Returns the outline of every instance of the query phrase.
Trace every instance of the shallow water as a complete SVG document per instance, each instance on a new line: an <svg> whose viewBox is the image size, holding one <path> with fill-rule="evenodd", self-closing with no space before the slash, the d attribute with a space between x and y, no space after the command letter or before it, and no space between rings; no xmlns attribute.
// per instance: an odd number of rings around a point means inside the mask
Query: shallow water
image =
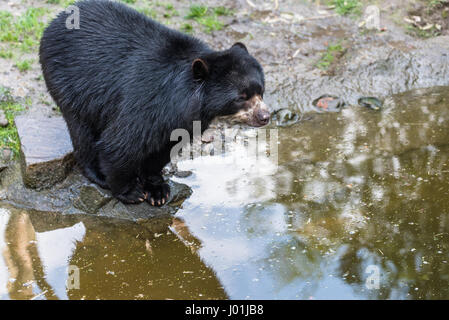
<svg viewBox="0 0 449 320"><path fill-rule="evenodd" d="M243 143L234 142L223 156L205 156L178 163L180 170L193 170L191 177L176 179L191 186L193 193L173 219L157 221L150 225L94 217L31 212L5 207L0 210L0 299L36 298L85 299L104 298L179 299L325 299L329 298L348 299L424 299L449 298L449 88L435 88L402 94L386 100L384 109L380 112L353 106L338 114L308 114L297 125L276 129L278 139L270 147L270 156L252 157Z"/></svg>

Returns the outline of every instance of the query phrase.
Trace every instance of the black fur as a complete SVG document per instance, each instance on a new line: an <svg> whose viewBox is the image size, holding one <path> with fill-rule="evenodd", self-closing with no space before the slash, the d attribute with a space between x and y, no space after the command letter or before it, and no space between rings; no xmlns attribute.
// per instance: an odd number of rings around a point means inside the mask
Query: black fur
<svg viewBox="0 0 449 320"><path fill-rule="evenodd" d="M137 203L146 198L154 205L160 205L167 201L169 190L161 176L161 170L169 161L170 150L174 143L170 141L170 133L177 128L185 128L191 132L193 120L200 120L204 131L215 116L233 114L243 108L241 101L242 91L247 96L262 95L264 90L264 78L262 68L241 43L223 51L214 51L199 40L166 27L120 3L103 0L89 0L76 3L80 13L80 29L66 29L67 13L61 12L50 24L43 34L40 46L40 61L48 90L61 110L69 129L75 152L76 160L87 177L104 188L110 188L116 198L126 203Z"/></svg>

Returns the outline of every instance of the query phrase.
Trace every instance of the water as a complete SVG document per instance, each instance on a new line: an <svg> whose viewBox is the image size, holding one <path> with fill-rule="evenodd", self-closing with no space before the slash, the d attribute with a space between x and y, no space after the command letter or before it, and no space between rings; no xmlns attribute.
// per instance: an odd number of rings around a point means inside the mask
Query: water
<svg viewBox="0 0 449 320"><path fill-rule="evenodd" d="M93 299L98 298L183 299L354 299L424 299L449 298L449 129L449 90L443 87L411 92L388 99L382 113L353 106L338 114L308 114L304 121L293 126L278 129L278 157L262 157L257 160L246 156L246 150L237 143L223 156L204 157L179 163L180 169L194 171L190 177L176 180L190 185L194 192L172 220L156 222L153 226L89 216L62 215L39 212L29 212L4 206L0 211L0 299ZM76 272L79 272L79 289L76 285Z"/></svg>

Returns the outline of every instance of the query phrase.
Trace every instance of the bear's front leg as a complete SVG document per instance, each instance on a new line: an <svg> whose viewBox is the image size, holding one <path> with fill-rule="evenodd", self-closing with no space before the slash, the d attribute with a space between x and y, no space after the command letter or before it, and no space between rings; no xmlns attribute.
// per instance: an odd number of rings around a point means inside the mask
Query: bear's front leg
<svg viewBox="0 0 449 320"><path fill-rule="evenodd" d="M164 181L163 177L159 174L160 175L151 175L144 179L143 188L147 193L148 195L146 200L153 206L159 206L163 205L168 202L168 199L170 195L170 188L168 184Z"/></svg>

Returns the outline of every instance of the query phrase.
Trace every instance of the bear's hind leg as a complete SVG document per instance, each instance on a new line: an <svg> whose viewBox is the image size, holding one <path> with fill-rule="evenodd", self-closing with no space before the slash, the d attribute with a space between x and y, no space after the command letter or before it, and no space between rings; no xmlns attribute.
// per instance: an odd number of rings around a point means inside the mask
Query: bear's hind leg
<svg viewBox="0 0 449 320"><path fill-rule="evenodd" d="M137 204L143 202L147 198L147 194L144 190L142 186L139 182L137 178L130 175L113 173L115 174L107 176L107 183L111 186L111 190L113 194L117 199L126 204Z"/></svg>
<svg viewBox="0 0 449 320"><path fill-rule="evenodd" d="M75 131L71 136L75 151L75 157L78 164L84 175L91 181L97 184L101 187L105 189L109 189L105 176L101 171L99 167L98 160L98 153L96 149L96 141L95 137L90 128L82 125L75 128L73 124L71 129Z"/></svg>
<svg viewBox="0 0 449 320"><path fill-rule="evenodd" d="M105 176L100 172L96 165L97 164L90 163L89 165L85 165L82 169L85 176L91 181L95 183L104 189L109 189L109 185L107 184Z"/></svg>
<svg viewBox="0 0 449 320"><path fill-rule="evenodd" d="M115 166L103 161L104 162L100 162L102 171L105 172L106 178L106 183L110 188L114 197L126 204L137 204L143 202L147 198L147 194L144 190L142 185L139 180L136 174L130 169L126 167Z"/></svg>

